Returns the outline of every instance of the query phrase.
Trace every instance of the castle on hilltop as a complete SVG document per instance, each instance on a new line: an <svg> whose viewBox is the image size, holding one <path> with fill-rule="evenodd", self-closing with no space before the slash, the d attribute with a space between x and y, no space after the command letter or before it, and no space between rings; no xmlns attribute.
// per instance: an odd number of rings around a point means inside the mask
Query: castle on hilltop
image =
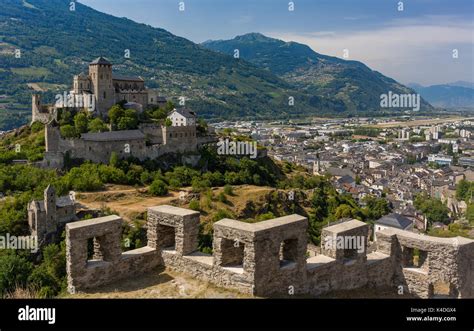
<svg viewBox="0 0 474 331"><path fill-rule="evenodd" d="M87 106L93 106L90 110L95 111L100 117L105 117L110 107L119 102L125 100L130 107L140 110L145 108L151 105L160 106L166 103L166 99L159 96L156 90L146 89L143 77L132 77L113 75L112 70L112 65L108 60L103 57L98 57L89 64L89 72L87 75L83 73L73 76L73 88L68 95L70 100L75 100L76 104L71 107L63 100L53 105L43 105L41 102L41 94L32 94L32 122L38 121L45 124L56 117L56 112L58 108L72 108L81 109ZM81 104L77 105L77 100L81 100Z"/></svg>
<svg viewBox="0 0 474 331"><path fill-rule="evenodd" d="M153 123L141 123L136 130L111 131L81 134L80 138L72 138L66 139L61 136L59 125L54 119L45 125L45 143L46 149L42 166L48 168L62 168L66 156L72 159L78 159L107 164L114 152L120 158L134 157L140 160L153 159L168 153L184 153L197 151L198 147L205 144L212 143L217 139L211 135L197 137L196 116L192 111L184 109L175 109L168 117L172 122L172 126L160 125Z"/></svg>
<svg viewBox="0 0 474 331"><path fill-rule="evenodd" d="M162 106L167 103L165 98L158 96L157 91L146 89L144 80L140 77L125 77L112 74L112 64L102 56L89 63L89 75L82 73L74 76L73 89L67 94L57 96L57 102L53 105L42 105L40 94L32 94L32 122L40 122L45 124L45 150L44 160L38 165L49 168L63 168L65 158L88 160L97 163L108 163L113 152L120 158L134 157L140 160L153 159L167 153L180 153L195 152L199 146L216 141L215 137L210 135L198 137L196 128L197 116L193 111L185 108L174 109L167 117L167 122L171 125L161 125L157 123L140 123L136 130L111 131L92 133L84 133L76 138L62 138L57 115L59 109L69 109L77 111L87 109L99 117L105 118L109 109L115 104L124 102L123 107L134 109L140 112L150 106Z"/></svg>

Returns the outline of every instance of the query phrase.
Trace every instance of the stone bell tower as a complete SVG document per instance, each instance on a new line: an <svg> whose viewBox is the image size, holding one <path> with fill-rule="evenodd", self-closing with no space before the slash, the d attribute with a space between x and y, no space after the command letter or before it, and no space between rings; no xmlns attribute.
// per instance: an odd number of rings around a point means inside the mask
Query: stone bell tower
<svg viewBox="0 0 474 331"><path fill-rule="evenodd" d="M50 185L48 185L44 192L44 207L46 215L46 232L49 233L56 231L56 193L54 188Z"/></svg>
<svg viewBox="0 0 474 331"><path fill-rule="evenodd" d="M102 57L100 57L92 61L89 65L89 74L92 84L91 88L95 98L96 111L103 117L107 115L108 110L114 105L115 101L115 91L113 86L112 77L112 65L109 61Z"/></svg>

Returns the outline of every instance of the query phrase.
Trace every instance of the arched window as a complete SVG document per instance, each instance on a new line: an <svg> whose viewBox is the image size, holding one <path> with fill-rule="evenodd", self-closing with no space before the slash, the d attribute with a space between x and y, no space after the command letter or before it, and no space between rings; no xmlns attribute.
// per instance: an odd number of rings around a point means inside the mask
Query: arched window
<svg viewBox="0 0 474 331"><path fill-rule="evenodd" d="M103 98L106 99L106 92L104 90L103 94Z"/></svg>

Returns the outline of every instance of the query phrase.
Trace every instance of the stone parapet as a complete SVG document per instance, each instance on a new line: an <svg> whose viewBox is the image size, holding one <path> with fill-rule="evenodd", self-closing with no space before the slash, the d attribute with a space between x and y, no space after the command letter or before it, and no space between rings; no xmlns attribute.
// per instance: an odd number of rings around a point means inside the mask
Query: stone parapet
<svg viewBox="0 0 474 331"><path fill-rule="evenodd" d="M122 253L120 247L122 218L113 215L96 219L66 224L66 235L68 286L69 293L95 287L123 278L130 277L160 265L192 276L198 279L245 293L260 296L303 294L316 296L330 291L347 290L365 287L378 288L400 288L417 297L437 297L438 282L447 282L447 297L473 297L473 267L474 241L463 238L435 238L398 230L383 230L378 233L377 250L367 254L367 240L360 241L362 251L347 253L340 247L327 247L322 249L322 254L307 257L307 218L296 214L256 223L248 223L224 218L214 224L213 255L198 252L199 212L166 205L148 208L147 236L148 240L147 246ZM367 238L369 226L353 219L343 222L323 229L322 237L347 237L359 236ZM94 252L88 252L88 241L94 239Z"/></svg>

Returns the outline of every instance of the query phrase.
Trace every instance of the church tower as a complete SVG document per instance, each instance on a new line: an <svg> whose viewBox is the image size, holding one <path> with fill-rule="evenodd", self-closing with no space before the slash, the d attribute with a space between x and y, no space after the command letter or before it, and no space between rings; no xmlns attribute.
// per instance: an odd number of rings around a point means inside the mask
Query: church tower
<svg viewBox="0 0 474 331"><path fill-rule="evenodd" d="M92 91L94 94L95 100L96 110L101 116L106 116L109 109L111 107L115 104L115 100L114 89L112 79L112 65L109 61L102 57L100 57L92 61L89 65L89 74L92 84Z"/></svg>
<svg viewBox="0 0 474 331"><path fill-rule="evenodd" d="M47 219L47 226L53 222L55 222L56 218L56 193L54 188L50 185L48 185L44 192L44 206Z"/></svg>

